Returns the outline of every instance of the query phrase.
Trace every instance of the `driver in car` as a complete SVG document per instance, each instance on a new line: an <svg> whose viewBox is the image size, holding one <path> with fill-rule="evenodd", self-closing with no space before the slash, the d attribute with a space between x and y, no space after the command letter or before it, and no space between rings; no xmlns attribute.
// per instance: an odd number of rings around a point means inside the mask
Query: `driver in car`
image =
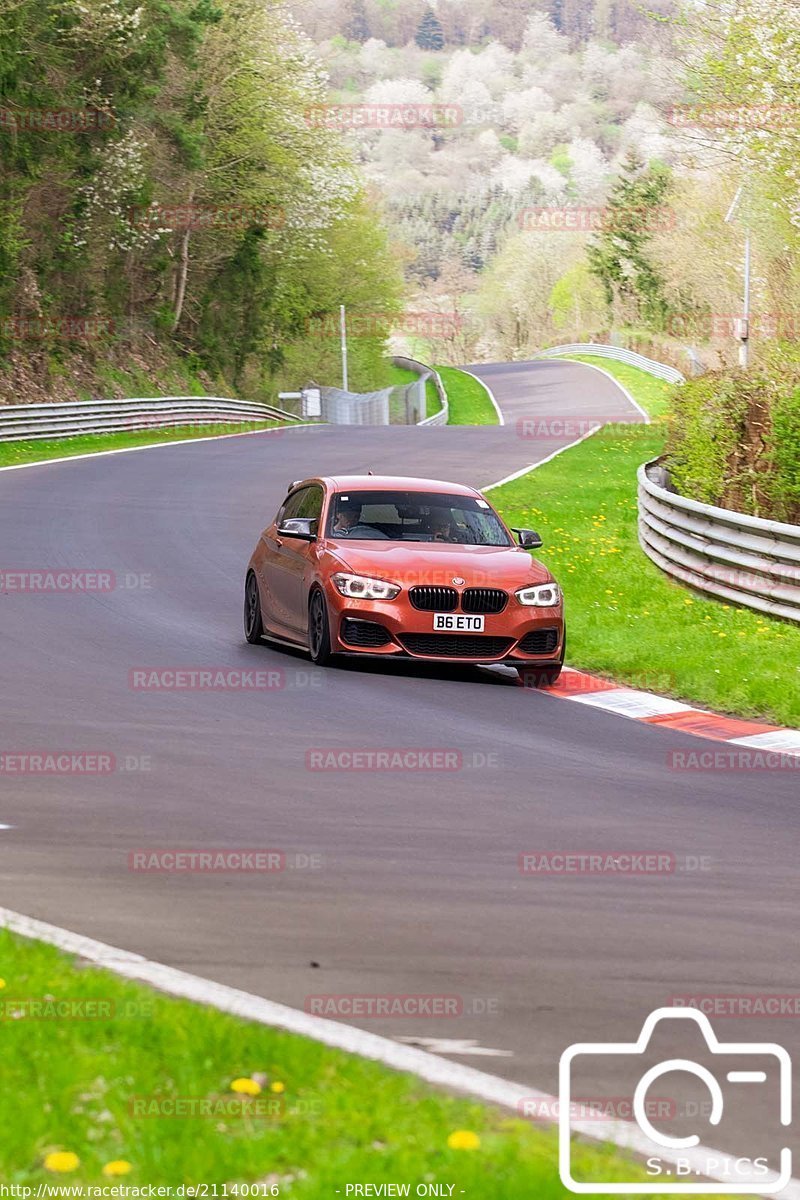
<svg viewBox="0 0 800 1200"><path fill-rule="evenodd" d="M454 534L452 517L448 510L441 509L431 510L428 522L428 530L433 541L442 542L453 542L457 540Z"/></svg>
<svg viewBox="0 0 800 1200"><path fill-rule="evenodd" d="M332 527L332 535L339 537L347 537L353 528L359 525L361 516L361 505L346 501L340 503Z"/></svg>

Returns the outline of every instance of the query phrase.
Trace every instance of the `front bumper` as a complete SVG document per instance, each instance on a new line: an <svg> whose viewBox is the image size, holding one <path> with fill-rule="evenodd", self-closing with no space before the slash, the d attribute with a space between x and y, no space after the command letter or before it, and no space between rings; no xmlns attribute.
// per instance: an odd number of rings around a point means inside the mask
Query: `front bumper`
<svg viewBox="0 0 800 1200"><path fill-rule="evenodd" d="M484 614L484 632L473 634L433 634L433 612L416 610L404 596L392 601L349 600L336 593L328 596L332 648L335 653L358 654L381 657L400 657L431 661L447 661L477 663L540 664L555 664L563 658L564 619L563 604L546 608L526 608L511 598L501 614ZM379 630L385 631L385 643L377 644Z"/></svg>

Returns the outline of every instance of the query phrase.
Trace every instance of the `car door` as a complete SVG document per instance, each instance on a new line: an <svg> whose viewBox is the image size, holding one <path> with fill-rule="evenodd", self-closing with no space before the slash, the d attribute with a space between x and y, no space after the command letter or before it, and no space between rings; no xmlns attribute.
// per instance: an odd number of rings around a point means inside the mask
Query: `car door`
<svg viewBox="0 0 800 1200"><path fill-rule="evenodd" d="M299 489L287 496L280 508L273 523L261 533L260 552L258 559L259 582L262 598L262 606L267 627L276 632L286 633L288 615L282 569L280 565L284 540L278 536L277 530L283 521L297 515L297 511L306 489Z"/></svg>
<svg viewBox="0 0 800 1200"><path fill-rule="evenodd" d="M270 627L293 637L304 637L307 631L307 601L308 585L316 560L316 543L297 538L280 535L278 529L283 522L291 518L303 517L319 520L323 501L323 488L315 484L297 490L289 495L275 522L262 536L265 546L262 564L262 576L266 594L265 610Z"/></svg>

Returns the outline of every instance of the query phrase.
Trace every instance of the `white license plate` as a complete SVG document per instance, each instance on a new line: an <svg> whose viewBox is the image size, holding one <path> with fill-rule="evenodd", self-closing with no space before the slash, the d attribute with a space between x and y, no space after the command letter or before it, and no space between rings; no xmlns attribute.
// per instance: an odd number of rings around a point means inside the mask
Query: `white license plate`
<svg viewBox="0 0 800 1200"><path fill-rule="evenodd" d="M484 632L484 615L469 615L445 613L434 613L433 618L433 631L478 632Z"/></svg>

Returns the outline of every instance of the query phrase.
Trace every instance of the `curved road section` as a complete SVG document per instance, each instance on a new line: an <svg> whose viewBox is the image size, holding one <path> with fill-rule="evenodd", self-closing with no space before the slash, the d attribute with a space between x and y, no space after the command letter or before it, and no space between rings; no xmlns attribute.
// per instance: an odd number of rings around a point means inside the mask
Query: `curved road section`
<svg viewBox="0 0 800 1200"><path fill-rule="evenodd" d="M313 428L156 448L0 472L0 569L111 573L111 590L40 593L5 587L0 598L3 769L0 780L2 903L16 910L274 1000L421 1045L549 1092L556 1091L558 1056L573 1041L632 1041L647 1014L676 995L787 994L799 989L795 943L797 783L788 773L675 772L666 765L670 750L698 748L692 739L520 688L512 671L385 663L316 669L300 654L244 644L241 632L241 578L257 534L273 515L290 481L309 474L366 471L434 476L483 487L569 445L595 422L641 420L612 381L581 365L550 361L472 368L491 386L506 417L505 428ZM657 874L531 874L520 870L521 854L668 855L678 868ZM450 751L449 769L386 770L317 768L320 752L407 748ZM219 849L273 853L272 859L241 858L238 870L149 870L155 854ZM720 1038L778 1041L792 1051L799 1021L719 1021ZM77 754L68 773L46 774L19 767L29 752ZM174 668L215 673L213 687L152 686ZM625 1080L610 1070L587 1081L591 1095L620 1096ZM743 1136L767 1131L769 1108L750 1106L737 1125ZM703 1124L700 1141L719 1144Z"/></svg>

